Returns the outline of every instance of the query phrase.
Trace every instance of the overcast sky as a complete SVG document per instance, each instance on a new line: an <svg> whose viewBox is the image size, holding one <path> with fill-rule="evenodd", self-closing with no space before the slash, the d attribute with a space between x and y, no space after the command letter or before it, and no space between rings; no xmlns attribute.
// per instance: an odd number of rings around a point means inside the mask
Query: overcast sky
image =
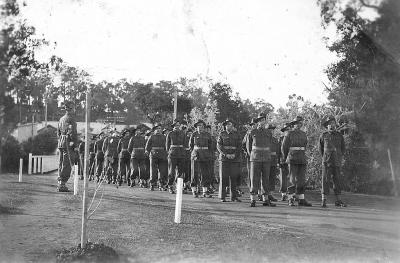
<svg viewBox="0 0 400 263"><path fill-rule="evenodd" d="M336 57L328 51L322 39L324 34L316 1L308 0L253 0L249 1L219 0L148 0L144 1L122 0L26 0L27 5L22 9L22 13L37 30L37 34L43 34L46 39L57 43L55 49L47 49L39 56L44 57L54 54L61 57L70 65L82 68L92 74L95 82L103 80L114 81L121 78L125 78L135 81L175 80L179 77L195 77L201 75L217 79L225 79L242 98L262 98L276 106L285 104L289 94L296 93L316 103L327 101L322 82L327 80L322 70Z"/></svg>

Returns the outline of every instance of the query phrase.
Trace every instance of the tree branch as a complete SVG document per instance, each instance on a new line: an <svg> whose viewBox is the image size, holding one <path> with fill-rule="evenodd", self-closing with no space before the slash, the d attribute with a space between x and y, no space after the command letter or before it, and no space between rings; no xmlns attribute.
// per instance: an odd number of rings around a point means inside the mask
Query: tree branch
<svg viewBox="0 0 400 263"><path fill-rule="evenodd" d="M379 6L366 3L365 0L359 0L364 7L372 8L378 10L380 10L380 7Z"/></svg>

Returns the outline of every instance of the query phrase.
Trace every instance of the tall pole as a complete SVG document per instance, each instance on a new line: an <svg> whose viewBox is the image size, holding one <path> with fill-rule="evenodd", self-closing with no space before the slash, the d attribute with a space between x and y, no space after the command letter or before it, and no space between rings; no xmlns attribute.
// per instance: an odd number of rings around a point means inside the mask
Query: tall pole
<svg viewBox="0 0 400 263"><path fill-rule="evenodd" d="M85 248L87 241L87 215L88 211L87 210L88 200L87 196L88 182L89 159L89 145L90 141L89 140L90 118L90 89L88 86L86 96L86 107L85 114L86 118L85 133L85 137L84 168L84 176L83 199L82 219L81 238L81 248Z"/></svg>
<svg viewBox="0 0 400 263"><path fill-rule="evenodd" d="M47 127L48 123L48 103L46 98L45 103L45 127Z"/></svg>
<svg viewBox="0 0 400 263"><path fill-rule="evenodd" d="M174 95L174 119L178 118L177 117L177 110L178 94L178 90L176 87Z"/></svg>

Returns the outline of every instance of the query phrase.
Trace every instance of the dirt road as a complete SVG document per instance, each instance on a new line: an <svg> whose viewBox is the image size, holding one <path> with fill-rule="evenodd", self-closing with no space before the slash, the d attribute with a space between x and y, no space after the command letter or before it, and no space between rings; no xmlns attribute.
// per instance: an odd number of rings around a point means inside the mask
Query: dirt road
<svg viewBox="0 0 400 263"><path fill-rule="evenodd" d="M124 186L117 188L112 185L106 185L102 203L89 223L89 241L105 243L118 251L126 262L274 262L290 261L301 262L400 262L400 200L394 198L352 194L345 194L343 199L349 203L348 208L336 208L330 199L326 209L319 208L319 193L307 193L314 206L310 208L298 207L288 207L284 202L278 202L278 206L274 208L258 206L254 208L249 207L248 192L242 199L242 203L220 203L218 198L207 199L203 198L195 199L190 195L183 195L182 225L173 224L175 196L168 193ZM17 183L18 175L7 174L0 177L0 262L54 262L56 251L65 248L76 246L79 242L81 218L81 197L68 193L56 193L56 175L24 176L24 183ZM68 186L72 189L71 178Z"/></svg>

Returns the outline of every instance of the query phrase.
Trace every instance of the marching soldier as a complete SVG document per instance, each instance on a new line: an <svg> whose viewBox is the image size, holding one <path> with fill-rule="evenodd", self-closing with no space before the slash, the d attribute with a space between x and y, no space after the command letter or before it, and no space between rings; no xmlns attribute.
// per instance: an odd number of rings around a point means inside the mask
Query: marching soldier
<svg viewBox="0 0 400 263"><path fill-rule="evenodd" d="M282 152L284 160L288 163L289 173L289 185L288 189L289 201L289 206L295 206L294 201L294 194L299 198L298 205L301 206L312 206L312 204L307 201L304 196L305 190L305 180L306 166L307 162L305 152L307 144L307 136L305 132L301 130L303 123L303 117L297 116L295 120L290 123L294 126L293 130L289 131L284 138L282 144Z"/></svg>
<svg viewBox="0 0 400 263"><path fill-rule="evenodd" d="M70 176L73 164L75 160L74 147L77 147L77 126L75 121L71 114L72 108L70 102L64 102L64 108L66 112L64 116L59 119L57 134L58 136L59 162L58 177L58 188L57 188L59 192L69 192L68 188L66 187L66 183Z"/></svg>
<svg viewBox="0 0 400 263"><path fill-rule="evenodd" d="M278 140L274 137L272 131L277 128L276 127L276 126L272 124L268 124L267 129L270 130L271 134L272 141L271 146L271 163L269 181L269 193L268 197L270 201L274 202L278 201L272 194L272 193L275 189L277 170L278 161L277 158L277 152L280 151L278 143Z"/></svg>
<svg viewBox="0 0 400 263"><path fill-rule="evenodd" d="M240 167L240 151L241 141L240 137L238 133L234 131L233 121L229 119L222 123L224 127L224 131L221 132L218 138L217 143L217 149L219 153L219 177L220 175L219 184L219 197L223 203L226 201L226 188L229 184L230 194L230 201L234 201L241 202L237 197L236 185L241 172Z"/></svg>
<svg viewBox="0 0 400 263"><path fill-rule="evenodd" d="M189 142L189 147L191 150L191 184L193 196L196 198L198 197L198 193L197 188L200 185L203 191L203 197L212 197L208 192L207 188L210 184L210 162L212 158L211 154L212 144L211 135L204 130L206 125L203 120L199 120L193 125L197 129L192 135Z"/></svg>
<svg viewBox="0 0 400 263"><path fill-rule="evenodd" d="M263 206L268 206L275 207L276 205L272 203L268 198L269 192L269 177L271 162L271 158L272 136L270 132L265 128L266 122L266 115L262 113L255 119L257 126L249 135L247 142L247 152L250 157L250 171L251 187L250 191L251 197L251 207L255 207L257 195L260 188L260 184L261 182L261 187L263 203Z"/></svg>
<svg viewBox="0 0 400 263"><path fill-rule="evenodd" d="M150 161L150 190L154 191L154 186L156 186L157 178L157 173L158 175L159 190L167 190L163 187L165 187L168 171L167 153L165 148L166 144L166 138L162 133L162 129L160 124L156 124L152 129L154 134L150 136L146 144L145 151L149 155Z"/></svg>
<svg viewBox="0 0 400 263"><path fill-rule="evenodd" d="M177 178L183 178L184 174L185 154L185 141L186 137L185 133L181 129L181 124L179 120L175 119L171 126L173 127L173 130L167 134L166 141L166 149L168 153L168 185L169 191L172 195L174 193L173 186L175 179L175 174ZM177 169L177 174L175 173Z"/></svg>
<svg viewBox="0 0 400 263"><path fill-rule="evenodd" d="M110 136L105 139L103 143L102 150L104 152L105 156L105 164L104 162L105 170L104 168L106 177L107 175L108 184L112 183L115 184L117 183L116 179L118 167L118 153L117 148L119 140L118 135L117 137L117 132L115 129L111 131Z"/></svg>
<svg viewBox="0 0 400 263"><path fill-rule="evenodd" d="M323 126L328 130L321 135L319 140L320 144L320 150L322 157L322 187L321 191L322 199L321 207L327 207L326 202L326 198L329 193L329 186L332 179L333 183L333 190L336 198L335 205L341 207L346 207L346 204L342 202L340 197L341 193L342 180L340 171L340 167L342 162L342 158L345 151L345 144L343 135L340 132L336 131L336 121L334 117L330 116L323 122Z"/></svg>
<svg viewBox="0 0 400 263"><path fill-rule="evenodd" d="M128 150L128 147L130 139L130 130L125 128L121 133L121 137L118 142L117 149L119 161L118 164L118 185L121 186L122 182L124 183L128 182L128 185L134 184L134 180L131 184L130 180L127 180L127 177L130 172L129 170L130 164L130 154Z"/></svg>
<svg viewBox="0 0 400 263"><path fill-rule="evenodd" d="M281 148L283 139L286 134L291 128L291 127L290 123L286 123L284 127L281 130L282 133L285 133L279 138L278 143L277 158L279 166L280 174L279 172L280 180L280 191L282 196L281 201L286 201L288 200L287 191L287 187L288 173L289 175L288 169L288 165L284 159L282 153Z"/></svg>
<svg viewBox="0 0 400 263"><path fill-rule="evenodd" d="M147 177L146 175L145 158L146 160L145 151L145 146L146 142L145 138L141 133L140 129L135 129L131 130L136 134L132 137L130 139L128 147L128 151L130 152L131 171L130 178L131 186L132 188L137 177L139 180L139 186L144 187L146 184Z"/></svg>
<svg viewBox="0 0 400 263"><path fill-rule="evenodd" d="M104 160L104 154L102 150L102 148L104 140L104 133L102 132L98 135L99 139L95 141L94 145L95 159L95 167L94 172L97 179L97 182L101 182L100 181L102 177Z"/></svg>

